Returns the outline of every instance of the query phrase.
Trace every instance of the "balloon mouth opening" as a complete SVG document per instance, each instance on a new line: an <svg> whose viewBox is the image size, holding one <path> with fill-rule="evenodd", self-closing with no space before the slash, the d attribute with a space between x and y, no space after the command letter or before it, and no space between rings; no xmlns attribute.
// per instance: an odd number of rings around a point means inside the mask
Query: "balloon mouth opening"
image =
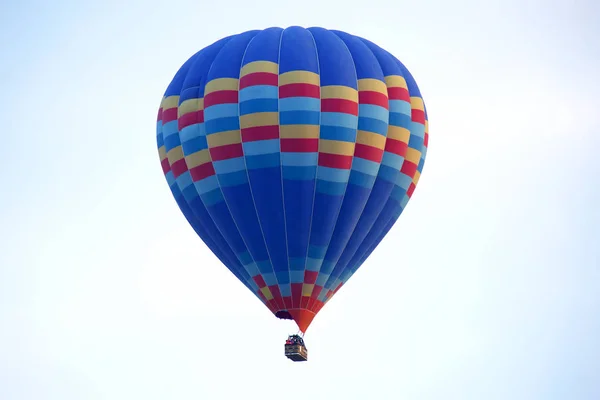
<svg viewBox="0 0 600 400"><path fill-rule="evenodd" d="M275 314L276 317L282 319L292 320L293 318L289 312L285 310L279 310L281 311L277 311Z"/></svg>
<svg viewBox="0 0 600 400"><path fill-rule="evenodd" d="M285 319L294 320L302 333L305 333L314 318L316 314L313 312L306 309L296 308L297 309L285 310L280 310L275 313L276 317L281 319Z"/></svg>

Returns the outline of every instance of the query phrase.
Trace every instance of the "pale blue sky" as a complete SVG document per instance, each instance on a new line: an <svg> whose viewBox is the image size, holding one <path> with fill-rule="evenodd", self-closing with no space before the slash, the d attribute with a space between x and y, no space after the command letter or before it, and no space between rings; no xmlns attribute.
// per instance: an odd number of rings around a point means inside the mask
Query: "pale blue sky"
<svg viewBox="0 0 600 400"><path fill-rule="evenodd" d="M0 116L4 124L0 216L0 400L240 399L595 400L600 398L600 163L596 156L600 145L598 16L600 7L591 0L571 3L552 1L366 1L362 3L304 0L296 6L277 1L127 1L56 2L24 1L0 5L0 75L2 82ZM194 234L176 206L162 174L155 146L155 117L162 93L179 65L199 49L228 34L273 26L320 26L348 31L376 42L402 60L416 77L426 102L430 121L430 146L422 179L404 215L371 258L315 319L308 332L309 363L297 364L284 358L282 344L295 325L277 319L223 267Z"/></svg>

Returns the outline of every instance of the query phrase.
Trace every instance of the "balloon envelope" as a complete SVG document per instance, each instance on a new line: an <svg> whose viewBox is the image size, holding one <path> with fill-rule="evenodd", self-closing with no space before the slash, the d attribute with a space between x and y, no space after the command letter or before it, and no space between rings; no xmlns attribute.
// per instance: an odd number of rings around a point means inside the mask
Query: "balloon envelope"
<svg viewBox="0 0 600 400"><path fill-rule="evenodd" d="M316 28L289 27L250 31L221 39L193 55L178 71L164 94L158 115L157 146L164 174L180 209L198 235L230 271L279 318L294 319L303 333L324 305L356 271L395 223L414 191L425 161L428 138L426 110L415 80L399 60L370 41L343 32Z"/></svg>

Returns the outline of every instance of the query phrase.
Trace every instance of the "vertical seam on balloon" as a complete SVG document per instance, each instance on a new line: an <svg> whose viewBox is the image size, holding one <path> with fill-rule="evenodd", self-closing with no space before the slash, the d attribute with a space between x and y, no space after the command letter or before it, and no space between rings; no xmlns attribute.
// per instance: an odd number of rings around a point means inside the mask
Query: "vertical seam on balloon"
<svg viewBox="0 0 600 400"><path fill-rule="evenodd" d="M346 263L342 268L338 270L338 272L335 277L335 279L331 281L332 285L336 279L340 279L347 270L351 269L350 264L357 252L360 248L363 243L365 238L367 237L375 223L373 224L363 239L358 245L355 250L350 256L350 257ZM370 42L360 37L357 37L372 51L369 45ZM389 196L379 213L375 219L376 222L379 217L381 212L385 207L385 205L389 200ZM391 55L390 53L380 47L375 45L377 47L383 52ZM371 199L372 190L366 203L365 207ZM388 94L388 110L391 108L389 96ZM381 67L381 64L378 57L373 53L376 59ZM386 146L387 144L388 136L386 133ZM355 230L354 230L351 237L354 235ZM388 131L389 129L389 121L388 123ZM384 72L384 79L386 76ZM380 163L380 170L381 168L381 161ZM347 281L351 277L348 277ZM344 283L343 281L339 283ZM384 151L385 153L385 146ZM383 157L382 160L383 162ZM390 195L391 197L391 192ZM355 228L356 230L356 225Z"/></svg>
<svg viewBox="0 0 600 400"><path fill-rule="evenodd" d="M344 249L340 254L335 261L334 267L328 279L324 285L324 290L326 289L330 290L332 285L337 278L341 275L345 268L345 267L341 270L338 269L337 273L334 274L335 270L338 265L339 260L344 253L346 247ZM362 213L366 207L371 197L375 183L372 186L367 199L361 211L361 215L354 226L347 242L346 241L346 246L354 234L355 231L362 217ZM377 57L361 37L351 35L365 45L365 47L373 56L379 65L379 67L382 71L382 74L384 78L384 84L385 82L385 74L383 73L383 69ZM375 182L377 179L378 175L383 159L379 163L377 173L375 176ZM388 111L389 109L389 96L386 92L386 96L388 101ZM386 134L385 136L387 142L388 132L386 129ZM388 118L388 131L389 129L389 116ZM385 150L385 144L384 146L384 152Z"/></svg>
<svg viewBox="0 0 600 400"><path fill-rule="evenodd" d="M306 250L304 260L304 272L306 272L306 267L310 245L310 240L312 229L314 215L315 201L318 179L319 162L321 134L322 106L322 86L319 55L318 48L314 37L311 31L307 29L305 29L310 35L312 39L317 60L317 66L319 78L319 102L320 106L319 117L319 139L317 153L317 157L314 180L314 185L312 202L311 213L309 221L308 237ZM303 294L301 291L300 296L300 302L297 308L301 308ZM304 286L304 276L302 284Z"/></svg>
<svg viewBox="0 0 600 400"><path fill-rule="evenodd" d="M335 231L340 213L343 206L347 190L349 184L350 176L352 173L352 166L354 163L355 158L353 153L351 165L348 174L348 179L346 182L339 208L338 208L334 224L326 246L325 247L325 252L321 263L318 270L317 279L320 275L321 268L324 261L324 257L327 252ZM357 97L357 104L360 108L360 103L358 97L358 80L356 67L353 56L350 50L344 41L337 35L333 31L328 31L335 35L341 43L346 49L352 60L352 66L354 70L356 79ZM355 130L354 145L356 149L356 144L358 129L358 123L359 113L357 113L357 124ZM311 291L311 297L314 290L314 285ZM317 179L318 177L318 166L317 168ZM310 243L310 236L309 238L309 245Z"/></svg>
<svg viewBox="0 0 600 400"><path fill-rule="evenodd" d="M223 235L218 226L208 211L195 185L194 184L194 189L206 211L206 215L210 218L210 222L214 225L217 232L222 238L227 247L230 251L232 256L233 256L232 261L237 261L239 265L234 264L234 265L238 271L238 273L243 282L242 283L257 297L262 301L258 293L253 290L251 285L251 281L252 277L248 272L231 247ZM204 87L206 86L206 82L204 82L204 85L198 85L198 88L204 92ZM211 65L214 61L216 57L220 52L220 49L212 60ZM196 214L194 210L188 202L188 204L194 214ZM179 130L178 134L181 142L181 133ZM228 40L221 48L221 49L227 44ZM227 264L223 263L226 267L227 267ZM244 274L248 276L248 278L245 277ZM191 70L191 67L188 73L189 74ZM207 148L207 152L209 152L208 147ZM200 217L197 219L201 221ZM199 82L202 83L202 80ZM211 163L212 165L212 158Z"/></svg>
<svg viewBox="0 0 600 400"><path fill-rule="evenodd" d="M223 252L216 244L211 236L207 232L204 238L197 229L198 227L206 230L202 223L202 219L198 217L184 195L175 177L174 185L177 186L181 196L180 201L186 205L191 212L190 218L193 218L193 221L189 221L194 231L221 262L227 266L216 250L221 250L220 253L223 254ZM183 84L189 74L191 69L196 61L194 58L196 58L200 52L198 52L187 61L191 63L188 68L183 77L182 86L179 90L178 96L180 97L183 89ZM227 267L230 272L237 278L240 271L234 264L231 268ZM180 145L178 146L182 146L179 127L174 135L177 135ZM163 124L161 119L161 125L160 134L163 141L164 142ZM167 162L171 168L173 165L167 157ZM179 108L179 102L178 100L177 111ZM247 288L249 286L244 283ZM177 118L177 124L179 118ZM212 247L210 243L214 245Z"/></svg>
<svg viewBox="0 0 600 400"><path fill-rule="evenodd" d="M215 241L209 235L205 235L208 237L204 239L196 229L192 223L193 221L188 220L192 226L192 228L200 238L214 254L223 264L225 264L221 258L216 250L220 249L216 246L212 246L212 249L209 240ZM195 213L193 208L190 205L185 198L180 188L182 200L190 210L191 210L192 214L189 218L194 218L199 224L202 227L201 221ZM159 132L157 132L157 136L160 135L164 144L164 134L163 127L164 125L161 118L161 124ZM239 271L234 272L229 267L228 269L234 276L238 277ZM176 133L181 143L181 139L179 130L178 128ZM171 161L167 158L167 162L171 168L172 166ZM189 73L189 70L183 80L185 83L185 79ZM179 91L179 96L181 96L182 88ZM173 184L179 186L177 182ZM248 285L244 283L245 286L248 287ZM169 184L169 189L172 190L170 186ZM163 99L167 96L163 96ZM179 103L177 107L179 109ZM162 103L161 106L162 109Z"/></svg>
<svg viewBox="0 0 600 400"><path fill-rule="evenodd" d="M256 217L263 240L264 245L269 259L270 264L272 268L273 275L279 287L279 283L276 276L272 260L270 255L269 248L267 244L259 213L256 206L256 202L254 198L251 181L250 180L244 149L244 145L242 139L242 135L241 116L240 112L241 108L241 104L239 96L240 88L241 76L241 72L243 65L245 56L247 52L248 48L252 42L258 35L253 36L248 43L241 58L238 79L238 122L240 129L240 140L242 152L242 157L244 161L244 165L247 178L250 195L256 216ZM278 299L275 299L275 303L279 304ZM259 274L262 276L262 273Z"/></svg>
<svg viewBox="0 0 600 400"><path fill-rule="evenodd" d="M226 206L232 221L237 230L240 237L252 262L256 264L256 259L255 261L242 234L241 233L236 221L234 219L221 186L218 174L217 174L215 170L215 175L219 189L223 198L223 200ZM214 63L218 56L226 46L219 50L219 51L215 57L212 61L210 66L207 72L207 78L204 87L205 87L208 82L209 84L208 77L214 66ZM243 263L238 254L236 254L242 265L247 272L250 277L250 280L252 280L252 276L250 272ZM210 159L212 164L212 156L210 153L210 148L207 144L208 154ZM260 291L259 287L255 294L262 300L258 294ZM215 224L218 229L218 225L215 222ZM206 110L206 107L203 109ZM263 303L266 304L266 302Z"/></svg>
<svg viewBox="0 0 600 400"><path fill-rule="evenodd" d="M389 220L384 229L377 239L360 258L355 269L356 271L361 266L372 253L379 244L388 233L394 225L398 218L394 220L394 216ZM428 120L427 116L426 107L424 100L423 100L424 106L425 120L428 125ZM426 147L424 141L421 147L422 152ZM424 167L425 157L422 157L423 161L423 166L420 172L422 173L423 167ZM414 81L414 79L406 67L405 67L412 80ZM422 93L420 98L423 99L423 98ZM401 213L404 211L402 208Z"/></svg>
<svg viewBox="0 0 600 400"><path fill-rule="evenodd" d="M356 263L356 267L352 267L355 269L348 278L348 281L358 270L358 269L374 251L382 240L387 234L390 230L394 223L391 224L388 222L380 235L377 239L364 253L364 254L359 257Z"/></svg>
<svg viewBox="0 0 600 400"><path fill-rule="evenodd" d="M351 275L357 271L353 269L352 263L357 263L364 254L368 251L370 247L367 240L372 232L377 235L375 242L381 237L380 242L389 231L404 209L400 208L398 217L395 217L393 213L385 222L382 231L378 234L373 232L373 228L379 223L382 218L381 214L378 215L375 222L356 250L354 254L349 261L348 264ZM383 52L387 53L399 68L407 84L407 90L409 94L409 99L412 99L408 82L411 81L416 85L412 76L406 67L394 56L386 50L382 49ZM384 208L385 209L390 201L394 201L390 192L390 195L386 201ZM405 158L397 174L402 174L401 170L406 160ZM421 95L418 86L415 94L421 98ZM392 225L386 230L391 221ZM363 254L359 254L361 249L363 250ZM412 131L409 137L409 142L412 135ZM398 206L401 207L401 199ZM369 247L362 249L365 245ZM421 150L422 152L422 145Z"/></svg>
<svg viewBox="0 0 600 400"><path fill-rule="evenodd" d="M280 76L281 50L284 34L287 29L286 27L281 33L278 50L277 74L278 80L277 90L278 112L279 136L279 146L280 170L282 200L283 218L286 248L286 257L288 277L288 284L290 288L290 298L291 296L291 274L290 261L287 224L287 216L285 204L285 196L283 172L283 167L281 147L281 126L280 122L281 114L281 109L280 104L281 102L279 90L280 84ZM287 309L284 299L284 309ZM279 288L281 293L281 285Z"/></svg>
<svg viewBox="0 0 600 400"><path fill-rule="evenodd" d="M179 96L177 108L178 115L177 118L179 124L179 110L181 103L181 96L185 90L185 84L188 77L194 66L196 65L197 59L190 65L190 67L185 74L185 76L182 81L182 86L179 92ZM180 145L182 148L182 153L184 157L183 159L189 172L189 167L187 167L187 160L185 160L185 153L183 153L183 143L181 139L181 131L178 125L177 131L177 135L179 139ZM191 210L192 210L193 214L197 216L195 211L191 204L190 204L184 196L184 200ZM199 197L199 194L192 181L192 185L194 188ZM201 51L195 54L198 55L202 52ZM193 87L189 88L190 89Z"/></svg>
<svg viewBox="0 0 600 400"><path fill-rule="evenodd" d="M253 293L262 301L257 291L252 290L251 279L252 281L252 276L244 265L238 254L231 248L231 252L234 256L239 262L242 271L245 271L248 276L248 280L246 286L249 287L251 292ZM214 62L223 49L231 39L229 39L214 56L211 61L210 66L207 71L206 76L204 79L203 85L200 86L204 94L204 91L207 83L207 79ZM200 198L204 206L207 210L207 214L211 219L219 233L222 235L224 240L226 241L225 236L219 226L216 222L213 217L208 210L208 208L204 202L200 196ZM207 150L208 156L212 165L213 164L212 157L210 154L210 149L207 142ZM224 199L222 191L219 184L219 188ZM218 177L214 176L218 184ZM203 113L205 109L203 105ZM206 124L203 121L202 124ZM206 139L207 137L206 133L205 135ZM203 93L203 98L205 97ZM239 228L238 231L239 234Z"/></svg>
<svg viewBox="0 0 600 400"><path fill-rule="evenodd" d="M226 248L221 250L221 248L215 238L214 238L209 234L205 224L197 213L196 209L183 197L183 199L190 209L202 228L207 231L206 236L214 242L214 247L218 248L223 254L230 264L234 260L238 260L235 254L229 245L225 241ZM201 87L199 86L194 86L189 88L185 88L184 85L189 75L198 61L196 58L192 63L186 73L182 83L182 87L180 91L180 97L186 89L193 89L195 87ZM236 269L238 274L244 269L240 262L239 266L234 264L231 267ZM183 143L181 140L181 131L178 127L177 133L183 153ZM192 184L195 191L199 198L201 197L192 181ZM178 111L181 104L181 98L180 98L177 105ZM224 265L229 269L231 268L220 258ZM226 250L229 250L234 258L232 259ZM197 59L202 51L200 51L195 55ZM217 234L223 238L221 233L217 230ZM187 161L185 161L185 153L184 155L184 160L187 168ZM245 286L249 287L249 285L244 281ZM212 223L214 223L211 218Z"/></svg>
<svg viewBox="0 0 600 400"><path fill-rule="evenodd" d="M385 222L382 229L379 233L374 232L373 229L381 221L382 217L381 212L377 217L375 222L369 231L365 236L348 262L347 267L350 271L347 280L358 270L353 266L359 263L361 259L370 249L374 244L373 251L377 246L389 232L401 214L404 209L400 208L397 218L393 213ZM408 70L399 60L386 50L381 49L385 54L386 52L399 68L407 84L407 90L409 94L409 98L412 99L409 86L407 81L412 81L416 85L412 76ZM376 235L374 243L370 245L367 241L371 234ZM384 209L387 207L389 202L393 201L391 193L384 205ZM417 86L416 94L421 98L420 92ZM400 167L398 174L402 174L401 170L406 158ZM368 246L365 251L362 246ZM409 142L412 135L412 131L409 137ZM401 208L401 199L399 206Z"/></svg>
<svg viewBox="0 0 600 400"><path fill-rule="evenodd" d="M398 216L392 215L384 227L384 228L372 245L368 249L362 257L361 255L360 261L364 262L388 233L394 225L404 211L406 204L403 209L401 204ZM405 66L398 60L392 56L397 62L403 71L404 74L408 76L404 78L410 80L416 86L419 96L423 102L423 106L425 115L425 127L429 123L426 114L426 109L422 94L419 89L417 84L414 78L406 66ZM424 150L426 148L424 139L420 149L422 155ZM423 166L419 172L422 173L424 165L425 160L425 156L420 156L423 161ZM407 83L407 89L409 92L410 97L410 91L408 88L408 81Z"/></svg>

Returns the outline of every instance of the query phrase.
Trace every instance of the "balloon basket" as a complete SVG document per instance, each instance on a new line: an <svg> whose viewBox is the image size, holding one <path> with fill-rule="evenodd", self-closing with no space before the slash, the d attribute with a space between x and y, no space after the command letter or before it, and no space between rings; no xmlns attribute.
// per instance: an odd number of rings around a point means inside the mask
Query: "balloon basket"
<svg viewBox="0 0 600 400"><path fill-rule="evenodd" d="M300 362L307 361L307 350L305 346L299 345L285 345L285 353L286 357L295 362Z"/></svg>
<svg viewBox="0 0 600 400"><path fill-rule="evenodd" d="M285 345L285 356L289 359L295 362L300 362L307 361L307 349L302 338L297 335L290 335Z"/></svg>

